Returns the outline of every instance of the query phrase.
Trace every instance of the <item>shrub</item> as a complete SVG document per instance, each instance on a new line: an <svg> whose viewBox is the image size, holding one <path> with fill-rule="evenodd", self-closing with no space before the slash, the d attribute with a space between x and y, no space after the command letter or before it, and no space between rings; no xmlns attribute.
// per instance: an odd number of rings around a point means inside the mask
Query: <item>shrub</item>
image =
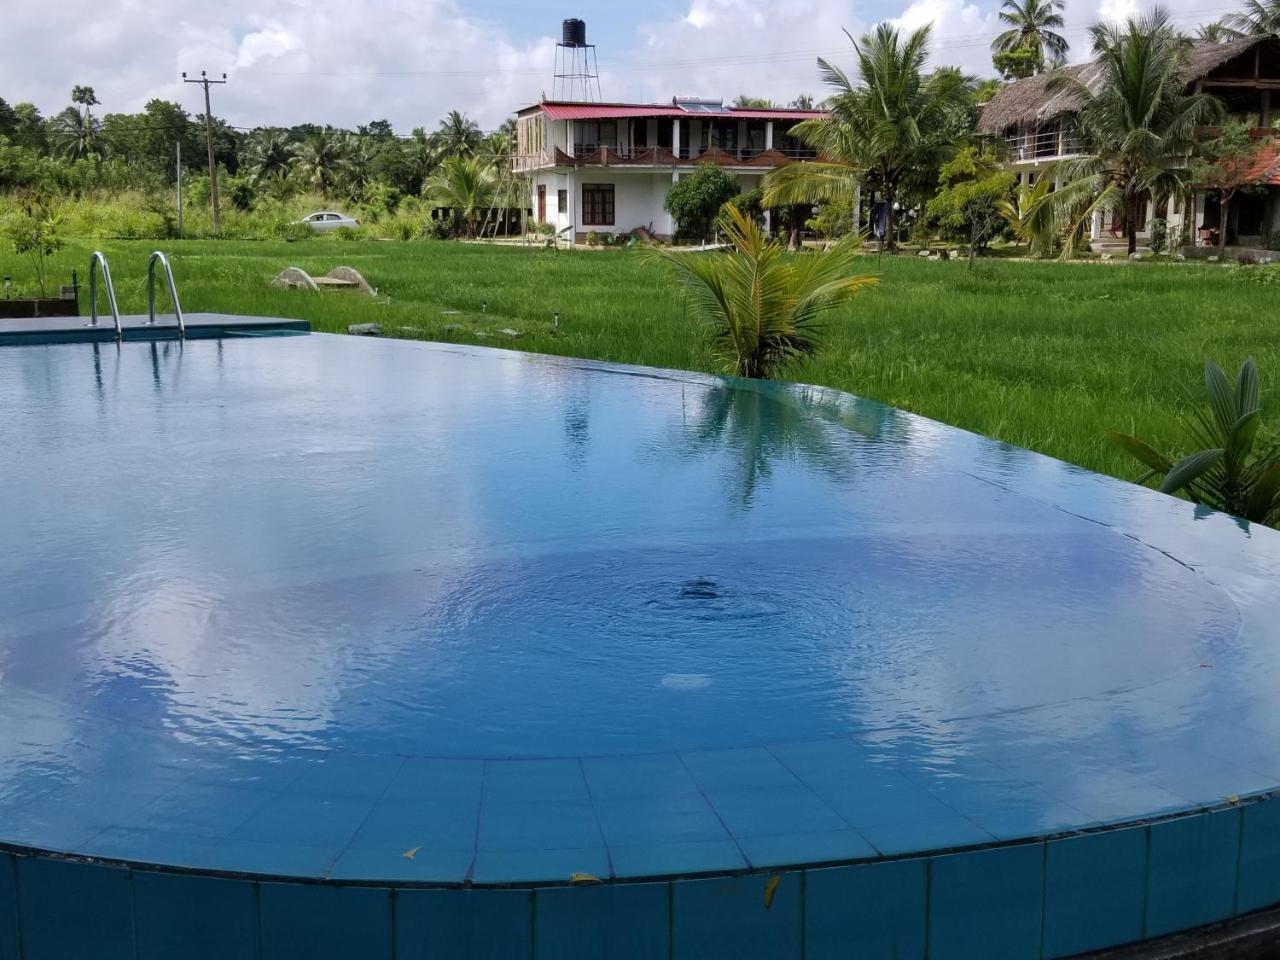
<svg viewBox="0 0 1280 960"><path fill-rule="evenodd" d="M1168 494L1183 493L1193 502L1264 525L1280 526L1280 436L1262 426L1260 377L1252 356L1243 361L1233 383L1213 360L1205 363L1205 387L1209 402L1209 413L1198 412L1183 423L1189 444L1197 450L1178 459L1132 436L1109 431L1108 436L1148 468L1137 483L1160 477L1160 491Z"/></svg>
<svg viewBox="0 0 1280 960"><path fill-rule="evenodd" d="M1165 219L1157 217L1152 219L1149 224L1149 247L1154 254L1160 254L1165 250L1168 233L1168 225Z"/></svg>
<svg viewBox="0 0 1280 960"><path fill-rule="evenodd" d="M29 197L21 203L19 209L7 218L3 227L4 234L12 243L17 254L26 258L31 265L42 296L47 296L48 258L62 249L64 245L60 232L60 220L47 203L38 197Z"/></svg>
<svg viewBox="0 0 1280 960"><path fill-rule="evenodd" d="M722 207L738 195L739 188L736 176L711 163L701 163L691 172L672 184L665 198L664 207L674 217L678 235L697 240L709 239Z"/></svg>

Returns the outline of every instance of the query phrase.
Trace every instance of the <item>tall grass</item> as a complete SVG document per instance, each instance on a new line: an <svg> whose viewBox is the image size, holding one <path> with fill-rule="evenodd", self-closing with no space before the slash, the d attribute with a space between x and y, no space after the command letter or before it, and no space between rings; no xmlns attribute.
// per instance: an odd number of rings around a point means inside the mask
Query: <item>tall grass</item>
<svg viewBox="0 0 1280 960"><path fill-rule="evenodd" d="M1240 282L1220 265L985 262L971 272L954 262L865 257L862 268L883 280L829 318L826 346L811 363L788 371L790 378L833 386L1117 476L1133 477L1133 463L1102 436L1108 427L1141 436L1162 447L1178 446L1178 414L1196 404L1184 385L1197 382L1206 356L1234 369L1249 353L1257 358L1266 386L1280 376L1280 341L1274 336L1275 290L1267 285ZM316 330L342 332L352 323L379 322L389 335L478 344L684 369L711 369L711 358L677 287L632 251L571 252L442 242L350 241L319 237L301 242L170 241L160 245L171 252L186 309L297 317L310 320ZM268 287L269 278L289 264L320 274L339 264L354 265L380 290L378 299L347 293L311 294ZM145 310L144 266L153 242L105 241L123 310ZM89 243L75 242L57 256L54 280L86 265ZM23 265L7 250L0 249L0 270L19 279Z"/></svg>

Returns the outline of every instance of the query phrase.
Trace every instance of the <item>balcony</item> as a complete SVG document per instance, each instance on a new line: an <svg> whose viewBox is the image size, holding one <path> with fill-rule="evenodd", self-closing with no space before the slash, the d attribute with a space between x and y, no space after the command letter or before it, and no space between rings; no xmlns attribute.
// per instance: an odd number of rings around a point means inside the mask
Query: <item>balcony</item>
<svg viewBox="0 0 1280 960"><path fill-rule="evenodd" d="M1043 163L1079 155L1083 152L1083 144L1074 133L1052 130L1005 137L1003 142L1002 159L1006 162L1023 164L1028 163Z"/></svg>
<svg viewBox="0 0 1280 960"><path fill-rule="evenodd" d="M517 162L517 169L529 170L545 166L619 166L670 167L705 162L711 162L723 166L772 168L798 160L813 159L818 155L811 149L777 149L765 150L743 147L730 150L715 147L704 150L683 146L677 151L667 147L605 147L581 143L568 152L557 148L552 156L521 158L525 163Z"/></svg>

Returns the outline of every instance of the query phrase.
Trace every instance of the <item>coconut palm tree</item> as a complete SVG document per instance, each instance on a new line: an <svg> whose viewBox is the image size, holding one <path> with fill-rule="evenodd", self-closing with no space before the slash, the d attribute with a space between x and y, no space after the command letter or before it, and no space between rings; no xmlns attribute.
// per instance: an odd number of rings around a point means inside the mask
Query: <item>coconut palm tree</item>
<svg viewBox="0 0 1280 960"><path fill-rule="evenodd" d="M1164 10L1158 9L1123 26L1102 23L1090 29L1101 78L1092 88L1069 74L1058 74L1047 84L1050 92L1070 94L1081 105L1076 119L1085 155L1056 163L1041 176L1064 182L1061 188L1045 195L1041 201L1049 206L1054 224L1067 239L1063 254L1068 255L1096 211L1120 216L1125 227L1130 255L1136 251L1137 223L1143 207L1151 196L1181 195L1188 189L1187 164L1196 142L1196 128L1215 123L1223 114L1219 100L1205 93L1186 93L1182 67L1192 42L1179 34Z"/></svg>
<svg viewBox="0 0 1280 960"><path fill-rule="evenodd" d="M403 152L404 174L408 193L416 195L420 193L431 174L440 163L440 150L437 141L422 127L415 127L402 148Z"/></svg>
<svg viewBox="0 0 1280 960"><path fill-rule="evenodd" d="M479 126L476 122L457 110L452 110L440 122L436 132L436 138L442 152L454 154L473 154L481 144L482 134Z"/></svg>
<svg viewBox="0 0 1280 960"><path fill-rule="evenodd" d="M301 143L294 145L292 162L296 175L309 188L325 194L332 192L348 173L349 163L345 139L341 134L325 128Z"/></svg>
<svg viewBox="0 0 1280 960"><path fill-rule="evenodd" d="M818 61L824 82L836 91L827 101L828 117L799 122L791 131L819 152L819 160L790 164L771 171L764 181L764 203L768 207L823 202L853 203L863 180L873 187L888 204L886 235L889 247L894 247L894 205L904 187L926 179L953 153L956 138L968 122L970 79L951 67L926 74L931 31L927 25L902 40L893 25L884 22L854 44L859 78L856 85L842 70L822 59Z"/></svg>
<svg viewBox="0 0 1280 960"><path fill-rule="evenodd" d="M292 158L292 145L285 131L275 129L258 129L250 136L245 144L242 165L253 182L260 183L272 178L279 172L289 170Z"/></svg>
<svg viewBox="0 0 1280 960"><path fill-rule="evenodd" d="M1240 35L1221 20L1217 20L1198 27L1195 34L1195 39L1207 43L1222 43L1236 38Z"/></svg>
<svg viewBox="0 0 1280 960"><path fill-rule="evenodd" d="M424 195L440 207L447 208L452 214L456 231L460 231L470 238L476 237L480 214L492 206L496 182L492 168L482 157L454 155L446 158L429 178L424 188Z"/></svg>
<svg viewBox="0 0 1280 960"><path fill-rule="evenodd" d="M101 159L104 152L99 136L101 124L86 108L83 112L69 107L52 119L52 130L54 146L57 152L71 160L86 159Z"/></svg>
<svg viewBox="0 0 1280 960"><path fill-rule="evenodd" d="M860 290L876 282L874 277L852 274L860 238L849 234L825 252L788 257L783 241L771 239L753 217L729 203L722 210L720 228L733 249L728 254L710 255L655 248L650 257L667 265L688 292L690 305L707 320L713 357L723 372L743 377L768 378L816 352L821 343L820 321L829 310L849 300Z"/></svg>
<svg viewBox="0 0 1280 960"><path fill-rule="evenodd" d="M1261 36L1280 34L1280 0L1245 0L1240 11L1223 17L1223 24L1238 35L1249 36Z"/></svg>
<svg viewBox="0 0 1280 960"><path fill-rule="evenodd" d="M1058 66L1065 62L1069 44L1060 32L1065 26L1062 0L1004 0L998 15L1001 22L1010 27L993 40L991 47L993 53L1011 53L1022 50L1034 51L1038 65L1037 73L1042 72L1047 65Z"/></svg>

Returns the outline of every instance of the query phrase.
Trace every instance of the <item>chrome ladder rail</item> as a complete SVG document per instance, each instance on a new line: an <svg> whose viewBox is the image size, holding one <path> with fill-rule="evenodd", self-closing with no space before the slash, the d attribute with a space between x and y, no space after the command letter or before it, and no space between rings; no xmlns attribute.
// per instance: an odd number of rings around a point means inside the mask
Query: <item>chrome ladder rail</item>
<svg viewBox="0 0 1280 960"><path fill-rule="evenodd" d="M96 296L97 290L97 270L100 265L109 307L112 315L117 340L122 340L122 327L116 297L113 286L108 262L104 254L99 251L95 251L91 254L89 270L89 296L91 317L90 321L91 325L96 326L98 321Z"/></svg>
<svg viewBox="0 0 1280 960"><path fill-rule="evenodd" d="M147 281L149 324L154 325L156 321L155 290L155 270L157 261L163 266L166 281L178 328L180 339L185 339L185 323L180 304L172 269L167 257L162 251L155 251L151 254L148 264Z"/></svg>

